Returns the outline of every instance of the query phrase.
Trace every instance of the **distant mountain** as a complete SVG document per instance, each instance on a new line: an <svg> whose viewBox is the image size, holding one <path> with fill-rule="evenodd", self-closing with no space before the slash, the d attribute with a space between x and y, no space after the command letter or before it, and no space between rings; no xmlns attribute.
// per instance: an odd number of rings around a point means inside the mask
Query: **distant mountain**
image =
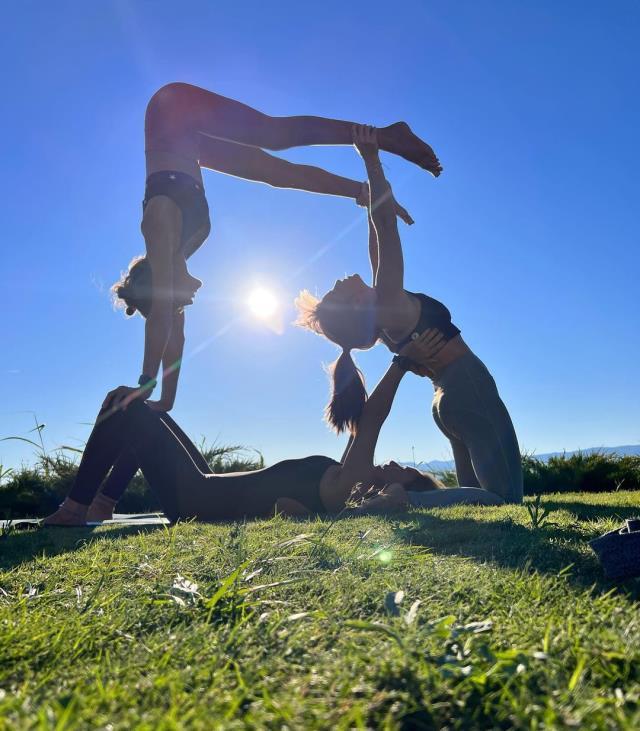
<svg viewBox="0 0 640 731"><path fill-rule="evenodd" d="M604 454L614 454L622 456L640 456L640 445L623 445L614 447L595 447L578 450L562 452L563 451L541 454L535 454L531 455L543 461L547 461L551 457L564 455L568 457L578 453L589 454L596 452ZM421 470L432 472L440 472L454 469L454 461L433 460L433 461L417 463L416 467ZM413 466L411 462L404 462L401 464Z"/></svg>

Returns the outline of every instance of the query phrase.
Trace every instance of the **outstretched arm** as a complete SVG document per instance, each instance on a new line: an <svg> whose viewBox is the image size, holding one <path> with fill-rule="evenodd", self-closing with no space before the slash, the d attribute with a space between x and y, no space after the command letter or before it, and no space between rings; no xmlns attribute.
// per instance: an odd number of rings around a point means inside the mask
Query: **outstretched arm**
<svg viewBox="0 0 640 731"><path fill-rule="evenodd" d="M102 405L103 409L116 408L125 408L135 399L146 399L150 397L161 362L171 335L175 307L173 300L173 253L178 247L182 222L182 214L176 203L166 196L155 196L147 204L141 226L152 276L152 297L151 308L145 322L144 358L141 373L153 379L148 385L140 388L127 386L120 386L109 393Z"/></svg>
<svg viewBox="0 0 640 731"><path fill-rule="evenodd" d="M399 297L404 296L403 280L404 274L404 266L401 242L396 221L395 204L391 189L385 177L379 157L376 133L374 128L355 126L353 132L355 145L364 160L369 182L370 198L370 214L377 235L378 245L378 262L375 274L374 285L380 301L386 303L395 302Z"/></svg>
<svg viewBox="0 0 640 731"><path fill-rule="evenodd" d="M147 401L147 405L154 410L165 412L170 411L173 407L176 395L185 341L184 330L184 312L179 312L174 315L171 331L162 359L162 386L159 401Z"/></svg>
<svg viewBox="0 0 640 731"><path fill-rule="evenodd" d="M406 371L413 366L412 360L427 356L431 357L441 349L445 343L442 333L435 329L428 329L421 334L419 338L407 344L399 354L405 359L392 363L365 403L356 431L350 440L347 452L343 457L342 466L338 480L342 497L347 500L355 484L368 479L374 464L374 455L381 428L390 412L399 385Z"/></svg>
<svg viewBox="0 0 640 731"><path fill-rule="evenodd" d="M375 449L381 428L389 413L399 385L406 371L397 364L392 363L365 403L357 428L349 449L344 458L339 478L339 482L345 501L356 483L368 479L370 472L373 467Z"/></svg>
<svg viewBox="0 0 640 731"><path fill-rule="evenodd" d="M178 249L182 224L182 214L177 205L166 196L156 196L151 199L146 207L142 223L142 230L145 240L147 253L152 275L152 296L151 309L145 323L145 343L142 373L156 379L172 329L174 312L173 291L173 252Z"/></svg>
<svg viewBox="0 0 640 731"><path fill-rule="evenodd" d="M371 214L371 210L368 208L368 220L369 242L368 244L369 256L372 272L372 282L375 286L379 263L379 245L377 233Z"/></svg>

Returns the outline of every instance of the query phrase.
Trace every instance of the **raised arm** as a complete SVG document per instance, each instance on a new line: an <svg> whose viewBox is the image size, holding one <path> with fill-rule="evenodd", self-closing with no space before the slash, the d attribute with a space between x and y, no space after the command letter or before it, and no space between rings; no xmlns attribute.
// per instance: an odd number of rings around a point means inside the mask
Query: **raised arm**
<svg viewBox="0 0 640 731"><path fill-rule="evenodd" d="M338 478L341 494L346 502L356 483L369 480L374 464L374 455L381 428L390 412L399 385L407 370L411 369L416 365L411 361L427 357L431 357L441 349L445 343L442 333L435 329L427 329L415 340L408 343L394 360L365 403L356 431L350 440L342 462L342 467Z"/></svg>
<svg viewBox="0 0 640 731"><path fill-rule="evenodd" d="M372 219L370 207L368 210L368 229L369 233L368 244L369 256L372 272L372 282L375 286L379 263L379 246L377 232Z"/></svg>
<svg viewBox="0 0 640 731"><path fill-rule="evenodd" d="M145 322L144 356L141 374L151 380L141 388L126 386L120 386L109 393L103 404L103 409L114 408L125 408L132 400L140 398L147 399L151 394L171 333L175 308L173 300L173 254L180 239L182 215L176 204L166 196L155 196L150 200L145 209L142 225L142 232L145 239L147 254L152 276L152 297L151 308Z"/></svg>
<svg viewBox="0 0 640 731"><path fill-rule="evenodd" d="M389 185L385 177L379 157L376 132L373 127L355 126L353 131L354 143L365 164L369 181L370 199L370 214L378 238L378 261L374 284L378 296L382 302L394 302L400 297L404 297L404 268L402 248L396 220L395 202Z"/></svg>
<svg viewBox="0 0 640 731"><path fill-rule="evenodd" d="M174 315L172 329L162 359L162 385L160 398L156 401L147 401L148 406L155 410L165 412L172 410L175 401L185 341L184 330L184 312L179 312Z"/></svg>
<svg viewBox="0 0 640 731"><path fill-rule="evenodd" d="M165 196L156 196L150 200L146 208L142 224L142 230L145 240L147 252L152 274L152 298L151 309L145 323L145 344L142 374L156 378L172 329L174 308L173 297L173 252L177 249L176 242L180 241L181 219L181 212L174 202Z"/></svg>
<svg viewBox="0 0 640 731"><path fill-rule="evenodd" d="M374 463L374 454L380 431L389 413L399 385L407 370L396 363L392 363L367 400L363 409L356 432L352 439L350 446L344 458L339 478L339 482L346 501L355 483L368 479Z"/></svg>

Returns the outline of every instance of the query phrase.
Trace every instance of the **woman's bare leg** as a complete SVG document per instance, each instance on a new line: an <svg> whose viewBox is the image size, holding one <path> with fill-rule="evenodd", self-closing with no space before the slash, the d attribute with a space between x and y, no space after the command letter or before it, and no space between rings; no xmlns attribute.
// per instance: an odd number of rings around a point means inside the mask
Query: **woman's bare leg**
<svg viewBox="0 0 640 731"><path fill-rule="evenodd" d="M188 84L179 82L166 85L155 93L148 104L145 123L146 150L167 151L189 154L189 148L195 144L196 136L201 135L252 146L276 150L309 145L351 145L353 122L312 116L271 117L239 102ZM381 149L397 154L437 175L441 172L441 167L431 147L415 135L405 123L400 122L378 129L378 139Z"/></svg>
<svg viewBox="0 0 640 731"><path fill-rule="evenodd" d="M244 179L265 183L275 187L304 190L311 192L357 199L362 192L362 183L329 172L317 167L292 163L269 154L258 148L202 136L199 141L199 162L201 166Z"/></svg>

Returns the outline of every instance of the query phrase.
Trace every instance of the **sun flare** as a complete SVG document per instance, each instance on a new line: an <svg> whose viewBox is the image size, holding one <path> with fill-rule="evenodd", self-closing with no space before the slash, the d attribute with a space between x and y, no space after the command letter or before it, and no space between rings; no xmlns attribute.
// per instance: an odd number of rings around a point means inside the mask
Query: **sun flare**
<svg viewBox="0 0 640 731"><path fill-rule="evenodd" d="M261 319L267 319L273 316L276 312L278 308L278 301L275 295L270 291L264 288L260 287L255 289L250 293L247 301L250 311L257 317Z"/></svg>

